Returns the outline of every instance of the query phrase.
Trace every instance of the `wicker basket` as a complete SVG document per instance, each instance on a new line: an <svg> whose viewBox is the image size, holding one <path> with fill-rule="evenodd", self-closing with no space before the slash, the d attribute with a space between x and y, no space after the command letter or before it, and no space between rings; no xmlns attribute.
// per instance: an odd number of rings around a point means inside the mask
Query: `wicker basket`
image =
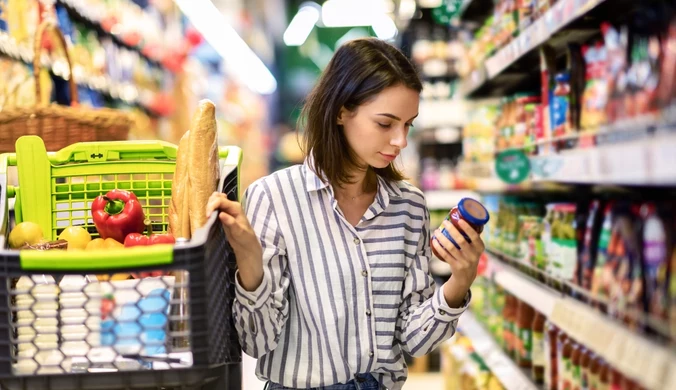
<svg viewBox="0 0 676 390"><path fill-rule="evenodd" d="M36 135L42 138L50 151L55 151L77 142L126 140L133 122L130 116L121 111L107 108L93 109L79 106L77 86L72 75L72 65L65 38L57 26L51 20L45 20L39 25L34 41L33 73L34 73L37 102L35 107L27 108L12 107L0 110L0 152L14 152L16 139L24 135ZM40 85L39 81L42 38L46 30L51 30L63 46L67 62L71 75L68 80L70 89L71 105L67 106L54 104L46 105L40 103Z"/></svg>

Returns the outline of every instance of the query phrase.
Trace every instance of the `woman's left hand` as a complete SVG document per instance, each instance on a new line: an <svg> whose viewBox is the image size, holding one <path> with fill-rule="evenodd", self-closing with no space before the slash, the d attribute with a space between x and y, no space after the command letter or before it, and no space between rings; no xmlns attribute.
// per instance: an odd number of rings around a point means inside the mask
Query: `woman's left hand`
<svg viewBox="0 0 676 390"><path fill-rule="evenodd" d="M462 230L468 237L470 241L468 242L460 231L450 222L445 219L443 226L457 244L457 248L438 228L433 235L437 240L432 240L432 244L437 253L442 257L440 258L451 266L452 274L451 281L462 289L468 290L476 277L479 260L484 251L485 247L480 235L468 224L462 220L459 221L459 225Z"/></svg>

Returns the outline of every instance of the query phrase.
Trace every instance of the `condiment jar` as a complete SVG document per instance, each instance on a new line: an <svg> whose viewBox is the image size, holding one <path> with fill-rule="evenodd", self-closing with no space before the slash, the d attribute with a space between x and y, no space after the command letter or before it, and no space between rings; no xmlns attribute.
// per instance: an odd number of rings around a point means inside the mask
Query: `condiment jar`
<svg viewBox="0 0 676 390"><path fill-rule="evenodd" d="M472 242L469 238L463 231L459 224L461 219L468 223L477 233L481 233L485 224L489 221L489 214L485 207L478 201L470 198L462 198L457 206L451 209L445 220L449 221L458 229L468 242ZM441 225L441 231L459 250L459 246L455 241L447 230ZM434 255L441 258L432 245L431 245Z"/></svg>

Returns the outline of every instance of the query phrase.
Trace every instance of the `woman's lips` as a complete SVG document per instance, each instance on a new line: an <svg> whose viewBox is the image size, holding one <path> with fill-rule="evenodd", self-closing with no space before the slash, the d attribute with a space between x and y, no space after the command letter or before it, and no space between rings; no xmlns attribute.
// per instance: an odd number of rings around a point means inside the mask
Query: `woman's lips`
<svg viewBox="0 0 676 390"><path fill-rule="evenodd" d="M390 161L394 161L396 159L397 155L392 155L381 153L379 154L385 159Z"/></svg>

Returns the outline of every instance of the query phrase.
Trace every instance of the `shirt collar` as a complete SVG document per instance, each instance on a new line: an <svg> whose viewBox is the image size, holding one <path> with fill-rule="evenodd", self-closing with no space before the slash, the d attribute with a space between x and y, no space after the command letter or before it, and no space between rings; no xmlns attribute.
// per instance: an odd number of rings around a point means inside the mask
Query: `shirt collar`
<svg viewBox="0 0 676 390"><path fill-rule="evenodd" d="M329 187L328 183L324 182L313 170L311 166L311 157L307 157L304 163L306 191L309 192L319 191L328 187ZM402 197L402 191L396 183L392 183L377 175L378 183L378 193L382 196L384 191L391 197Z"/></svg>

